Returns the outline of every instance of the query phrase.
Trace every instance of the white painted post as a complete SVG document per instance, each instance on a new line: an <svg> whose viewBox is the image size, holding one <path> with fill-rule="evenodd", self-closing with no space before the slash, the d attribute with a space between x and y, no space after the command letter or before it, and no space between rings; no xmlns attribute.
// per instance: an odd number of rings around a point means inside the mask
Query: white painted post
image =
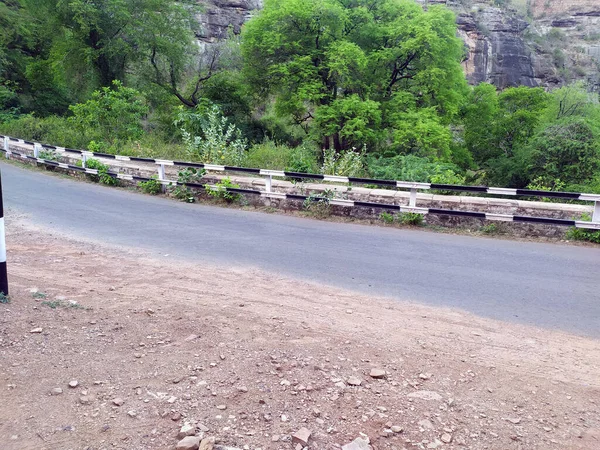
<svg viewBox="0 0 600 450"><path fill-rule="evenodd" d="M6 159L9 159L10 155L10 149L9 142L9 138L5 136L4 139L4 145L5 155Z"/></svg>
<svg viewBox="0 0 600 450"><path fill-rule="evenodd" d="M87 160L87 154L83 153L82 154L82 167L85 168L86 168Z"/></svg>
<svg viewBox="0 0 600 450"><path fill-rule="evenodd" d="M34 146L34 156L35 158L39 158L39 153L41 148L41 144L37 143L35 143Z"/></svg>
<svg viewBox="0 0 600 450"><path fill-rule="evenodd" d="M417 189L415 188L411 188L410 195L409 206L412 207L416 207L417 193Z"/></svg>
<svg viewBox="0 0 600 450"><path fill-rule="evenodd" d="M594 210L592 218L592 222L596 223L600 223L600 200L596 200L594 204Z"/></svg>
<svg viewBox="0 0 600 450"><path fill-rule="evenodd" d="M266 179L265 180L265 190L267 193L271 193L272 191L272 175L268 175Z"/></svg>
<svg viewBox="0 0 600 450"><path fill-rule="evenodd" d="M161 163L158 167L158 180L162 182L163 181L166 179L165 172L165 165ZM166 186L162 184L161 185L161 191L164 192L166 191Z"/></svg>

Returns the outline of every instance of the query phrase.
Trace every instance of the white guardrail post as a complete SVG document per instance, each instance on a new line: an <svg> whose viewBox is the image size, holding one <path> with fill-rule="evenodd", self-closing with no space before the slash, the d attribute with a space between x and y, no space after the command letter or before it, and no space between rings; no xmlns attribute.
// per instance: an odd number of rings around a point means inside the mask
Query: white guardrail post
<svg viewBox="0 0 600 450"><path fill-rule="evenodd" d="M267 193L271 193L272 191L272 175L267 175L265 181L265 190Z"/></svg>
<svg viewBox="0 0 600 450"><path fill-rule="evenodd" d="M88 154L84 152L82 152L81 157L82 167L85 168L86 168L87 164Z"/></svg>
<svg viewBox="0 0 600 450"><path fill-rule="evenodd" d="M8 137L6 135L4 138L4 145L5 155L6 159L9 159L10 155L10 149L9 142L10 142Z"/></svg>
<svg viewBox="0 0 600 450"><path fill-rule="evenodd" d="M39 154L41 147L42 149L41 144L37 143L34 143L34 148L33 153L34 151L34 156L35 158L39 158Z"/></svg>
<svg viewBox="0 0 600 450"><path fill-rule="evenodd" d="M165 181L166 177L165 172L165 164L160 163L158 166L158 179L161 183L161 191L164 192L166 191L166 186L161 182Z"/></svg>
<svg viewBox="0 0 600 450"><path fill-rule="evenodd" d="M417 189L413 187L410 191L410 195L409 206L412 207L416 207L417 193Z"/></svg>
<svg viewBox="0 0 600 450"><path fill-rule="evenodd" d="M594 210L592 218L592 222L596 223L600 223L600 200L596 200L594 203Z"/></svg>

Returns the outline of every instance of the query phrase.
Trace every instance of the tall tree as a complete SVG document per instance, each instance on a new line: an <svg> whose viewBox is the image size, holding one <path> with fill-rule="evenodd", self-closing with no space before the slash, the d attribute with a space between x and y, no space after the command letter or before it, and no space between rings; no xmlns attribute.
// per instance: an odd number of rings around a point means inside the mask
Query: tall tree
<svg viewBox="0 0 600 450"><path fill-rule="evenodd" d="M431 108L427 114L437 116L443 128L457 112L467 85L459 63L464 53L462 43L456 36L454 14L444 7L434 6L425 10L415 2L407 0L266 0L264 10L247 24L242 35L242 48L247 78L259 96L273 95L278 113L292 116L296 122L313 126L324 147L339 150L363 144L372 144L375 132L380 132L378 139L388 138L396 125L407 117L398 116L393 100L399 95L412 97L412 102L403 101L406 112L417 113L423 108ZM411 151L410 145L400 139L397 151Z"/></svg>

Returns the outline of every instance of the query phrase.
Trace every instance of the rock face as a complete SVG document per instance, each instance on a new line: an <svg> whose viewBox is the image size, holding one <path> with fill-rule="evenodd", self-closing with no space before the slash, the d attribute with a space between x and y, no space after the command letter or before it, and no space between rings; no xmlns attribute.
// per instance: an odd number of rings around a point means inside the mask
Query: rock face
<svg viewBox="0 0 600 450"><path fill-rule="evenodd" d="M537 85L535 78L531 53L527 47L523 38L523 33L529 26L528 22L513 14L507 14L497 7L485 6L477 11L459 13L457 19L460 34L468 49L468 56L463 64L469 83L476 84L482 82L489 82L501 88L522 85L532 87Z"/></svg>
<svg viewBox="0 0 600 450"><path fill-rule="evenodd" d="M490 82L500 88L519 85L553 87L573 80L582 79L600 88L600 0L530 0L526 1L506 0L506 6L496 7L494 0L416 0L426 8L439 3L455 10L460 37L465 41L466 55L463 66L470 83ZM262 7L263 0L198 0L204 9L199 18L201 29L196 33L199 41L206 44L225 38L232 32L238 35L244 22L250 18L254 12Z"/></svg>
<svg viewBox="0 0 600 450"><path fill-rule="evenodd" d="M235 34L239 33L244 22L250 18L253 11L262 7L262 0L199 0L203 10L198 18L202 28L197 33L198 40L209 43L229 36L230 30Z"/></svg>

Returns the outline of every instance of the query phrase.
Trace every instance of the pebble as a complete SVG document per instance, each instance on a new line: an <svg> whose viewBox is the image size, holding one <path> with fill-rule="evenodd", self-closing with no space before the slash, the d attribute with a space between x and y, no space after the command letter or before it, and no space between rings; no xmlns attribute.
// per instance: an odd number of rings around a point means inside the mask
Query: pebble
<svg viewBox="0 0 600 450"><path fill-rule="evenodd" d="M368 438L366 439L359 437L350 443L343 446L342 445L342 450L372 450L372 448L369 444L369 442Z"/></svg>
<svg viewBox="0 0 600 450"><path fill-rule="evenodd" d="M84 405L90 404L92 401L93 403L94 397L91 395L83 395L79 398L79 402Z"/></svg>
<svg viewBox="0 0 600 450"><path fill-rule="evenodd" d="M176 446L176 450L197 450L199 449L200 441L200 437L192 436L187 436L182 439L178 442Z"/></svg>
<svg viewBox="0 0 600 450"><path fill-rule="evenodd" d="M442 434L441 438L440 438L443 443L450 443L452 440L452 435L449 434L449 433L446 433Z"/></svg>
<svg viewBox="0 0 600 450"><path fill-rule="evenodd" d="M131 410L127 412L127 415L131 417L132 417L132 418L137 416L137 412L133 410Z"/></svg>
<svg viewBox="0 0 600 450"><path fill-rule="evenodd" d="M51 395L59 395L63 393L63 389L61 388L53 388L51 391Z"/></svg>
<svg viewBox="0 0 600 450"><path fill-rule="evenodd" d="M415 398L425 400L439 401L442 400L442 396L438 393L434 391L431 391L422 390L414 392L413 392L406 395L410 398Z"/></svg>
<svg viewBox="0 0 600 450"><path fill-rule="evenodd" d="M221 405L217 405L216 408L220 410L224 410L227 409L227 406L223 404L219 404Z"/></svg>
<svg viewBox="0 0 600 450"><path fill-rule="evenodd" d="M362 380L359 378L355 376L351 376L346 381L348 385L355 386L359 386L362 384Z"/></svg>
<svg viewBox="0 0 600 450"><path fill-rule="evenodd" d="M396 426L391 426L390 429L395 433L401 433L403 430L404 429L400 426L394 425Z"/></svg>
<svg viewBox="0 0 600 450"><path fill-rule="evenodd" d="M419 376L420 379L425 380L429 380L432 376L432 374L430 373L420 373Z"/></svg>
<svg viewBox="0 0 600 450"><path fill-rule="evenodd" d="M311 435L311 431L310 431L306 428L304 427L300 429L297 432L292 435L292 443L299 444L303 447L307 447L309 439Z"/></svg>
<svg viewBox="0 0 600 450"><path fill-rule="evenodd" d="M116 398L112 400L113 405L121 407L124 403L124 400L121 398Z"/></svg>
<svg viewBox="0 0 600 450"><path fill-rule="evenodd" d="M76 388L79 384L77 380L73 380L69 382L69 387L74 388Z"/></svg>
<svg viewBox="0 0 600 450"><path fill-rule="evenodd" d="M372 368L369 375L373 378L379 379L387 377L386 376L386 371L382 369Z"/></svg>
<svg viewBox="0 0 600 450"><path fill-rule="evenodd" d="M213 437L207 437L209 438L202 439L202 440L199 445L199 450L212 450L216 441L217 440Z"/></svg>
<svg viewBox="0 0 600 450"><path fill-rule="evenodd" d="M35 334L41 333L43 332L43 328L39 327L40 328L35 328L30 331L30 333L37 333Z"/></svg>

